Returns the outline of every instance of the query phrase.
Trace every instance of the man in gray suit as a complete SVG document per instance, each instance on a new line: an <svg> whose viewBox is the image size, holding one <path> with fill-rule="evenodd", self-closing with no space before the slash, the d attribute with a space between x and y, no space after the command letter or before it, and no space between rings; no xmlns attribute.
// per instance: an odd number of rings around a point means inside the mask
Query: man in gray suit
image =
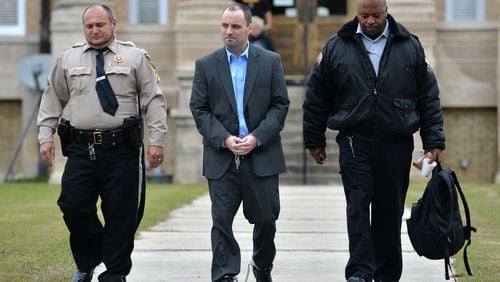
<svg viewBox="0 0 500 282"><path fill-rule="evenodd" d="M241 259L240 250L232 229L233 219L242 201L244 214L248 221L254 225L252 265L257 281L271 281L271 271L276 251L274 240L276 229L275 221L278 217L280 209L278 184L279 180L279 173L284 172L285 166L280 134L283 128L289 105L287 90L280 58L278 54L250 45L247 38L252 28L251 12L245 5L231 4L224 9L221 19L221 33L225 46L211 54L196 61L190 107L198 129L203 138L203 174L208 180L209 191L212 204L212 214L213 224L211 233L213 257L212 262L212 281L236 281L236 277L240 270Z"/></svg>

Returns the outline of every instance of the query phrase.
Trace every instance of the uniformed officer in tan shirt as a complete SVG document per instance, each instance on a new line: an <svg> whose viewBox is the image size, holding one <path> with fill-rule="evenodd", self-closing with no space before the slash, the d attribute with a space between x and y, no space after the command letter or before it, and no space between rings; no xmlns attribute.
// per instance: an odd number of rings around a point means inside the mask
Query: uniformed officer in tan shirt
<svg viewBox="0 0 500 282"><path fill-rule="evenodd" d="M104 5L95 5L87 8L82 15L86 43L76 44L62 53L57 59L48 80L48 84L43 94L38 119L40 151L42 159L48 166L52 166L55 156L54 136L61 116L69 120L70 132L64 152L68 157L62 179L62 188L58 203L69 231L71 248L77 269L72 281L91 281L94 268L103 261L107 270L99 275L99 281L124 281L131 268L131 255L135 233L142 217L144 207L145 169L144 151L141 138L136 144L138 129L141 124L137 119L140 109L149 133L147 156L150 168L157 168L163 161L166 126L166 103L157 81L157 75L146 52L132 43L116 40L114 33L117 23L110 8ZM96 56L99 50L104 51L104 75L97 80L107 79L118 104L115 114L105 112L96 91ZM97 217L96 201L100 197L102 203L101 207L105 220L104 227ZM124 122L133 126L125 126Z"/></svg>

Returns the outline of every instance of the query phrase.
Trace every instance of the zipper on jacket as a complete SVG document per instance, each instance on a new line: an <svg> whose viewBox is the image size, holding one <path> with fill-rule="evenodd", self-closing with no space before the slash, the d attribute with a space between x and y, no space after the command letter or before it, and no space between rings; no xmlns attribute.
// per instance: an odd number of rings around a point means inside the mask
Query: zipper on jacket
<svg viewBox="0 0 500 282"><path fill-rule="evenodd" d="M347 136L347 137L349 141L349 145L352 153L352 157L356 159L354 150L353 145L353 140L354 136Z"/></svg>
<svg viewBox="0 0 500 282"><path fill-rule="evenodd" d="M367 71L367 75L376 82L378 78L375 70L368 54L368 52L365 47L360 36L355 36L355 39L357 47L364 65L364 69Z"/></svg>

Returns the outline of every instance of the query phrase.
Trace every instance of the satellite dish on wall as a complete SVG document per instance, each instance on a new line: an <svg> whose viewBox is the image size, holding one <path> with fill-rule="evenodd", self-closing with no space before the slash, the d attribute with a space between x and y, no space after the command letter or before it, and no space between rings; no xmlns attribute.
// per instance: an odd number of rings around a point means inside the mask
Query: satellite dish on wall
<svg viewBox="0 0 500 282"><path fill-rule="evenodd" d="M51 69L52 62L52 58L50 54L36 54L23 59L18 63L16 71L18 77L21 81L24 84L29 88L36 91L41 94L43 89L42 86L45 87L47 79ZM40 94L37 98L30 116L18 141L4 178L3 182L7 182L12 172L13 167L20 151L24 140L38 111L38 107L42 98Z"/></svg>
<svg viewBox="0 0 500 282"><path fill-rule="evenodd" d="M42 91L46 84L47 79L51 70L52 64L52 56L49 54L36 54L23 59L18 63L16 72L18 77L24 85L33 90Z"/></svg>

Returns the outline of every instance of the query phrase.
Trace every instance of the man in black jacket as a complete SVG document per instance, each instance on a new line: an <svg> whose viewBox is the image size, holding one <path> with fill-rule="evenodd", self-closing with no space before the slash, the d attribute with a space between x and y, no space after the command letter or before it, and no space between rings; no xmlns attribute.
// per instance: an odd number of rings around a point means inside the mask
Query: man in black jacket
<svg viewBox="0 0 500 282"><path fill-rule="evenodd" d="M347 23L327 42L310 75L303 107L304 111L303 122L304 145L318 164L327 162L325 132L327 127L339 131L336 140L339 146L339 162L347 205L347 217L350 257L345 270L347 281L399 281L402 271L401 236L401 225L405 199L408 186L413 146L413 134L419 129L424 149L430 156L430 162L439 160L440 153L445 147L442 115L436 78L425 57L424 51L417 37L411 34L388 13L385 0L357 0L358 15L355 19Z"/></svg>

